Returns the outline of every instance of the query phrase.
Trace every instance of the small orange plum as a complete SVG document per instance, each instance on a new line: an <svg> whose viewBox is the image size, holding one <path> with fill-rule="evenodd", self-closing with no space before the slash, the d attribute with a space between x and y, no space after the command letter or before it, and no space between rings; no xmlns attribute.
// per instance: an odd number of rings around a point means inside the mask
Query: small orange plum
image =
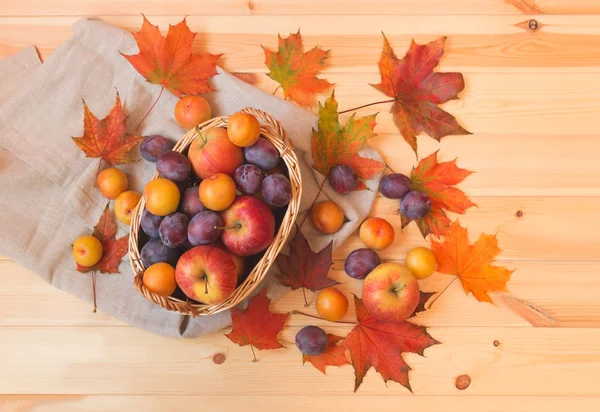
<svg viewBox="0 0 600 412"><path fill-rule="evenodd" d="M151 213L158 216L166 216L176 211L177 207L178 207L181 195L179 189L175 183L165 178L159 178L151 180L147 183L144 189L143 194L146 204L146 209Z"/></svg>
<svg viewBox="0 0 600 412"><path fill-rule="evenodd" d="M394 239L395 235L393 227L387 220L376 217L371 217L364 221L360 227L359 236L362 242L369 248L375 250L381 250L390 246Z"/></svg>
<svg viewBox="0 0 600 412"><path fill-rule="evenodd" d="M97 181L96 183L103 196L108 199L115 199L122 193L128 189L128 178L124 172L115 168L107 168L98 174Z"/></svg>
<svg viewBox="0 0 600 412"><path fill-rule="evenodd" d="M260 125L256 117L250 114L242 112L235 112L229 119L227 129L228 137L233 144L239 147L245 147L252 146L258 139L260 135Z"/></svg>
<svg viewBox="0 0 600 412"><path fill-rule="evenodd" d="M210 105L202 96L184 96L176 103L174 110L174 116L179 125L185 129L191 129L200 124L210 119L212 114Z"/></svg>
<svg viewBox="0 0 600 412"><path fill-rule="evenodd" d="M162 297L167 297L173 294L176 290L175 269L170 264L163 262L159 262L153 264L145 270L142 280L145 287L150 291Z"/></svg>
<svg viewBox="0 0 600 412"><path fill-rule="evenodd" d="M320 291L316 299L315 305L319 316L324 319L330 321L339 321L347 313L348 307L348 300L344 294L334 287L329 287Z"/></svg>
<svg viewBox="0 0 600 412"><path fill-rule="evenodd" d="M76 239L73 244L72 255L77 264L88 267L93 266L99 262L102 257L103 251L103 247L99 239L90 235L85 235Z"/></svg>
<svg viewBox="0 0 600 412"><path fill-rule="evenodd" d="M330 234L337 232L342 226L344 222L344 212L337 204L331 201L323 201L313 206L310 213L311 222L316 229L323 233Z"/></svg>
<svg viewBox="0 0 600 412"><path fill-rule="evenodd" d="M211 210L216 211L222 211L228 208L235 199L237 194L235 182L229 175L222 173L217 173L201 181L199 188L199 196L201 203Z"/></svg>
<svg viewBox="0 0 600 412"><path fill-rule="evenodd" d="M432 251L425 247L415 247L408 252L406 256L405 263L406 267L410 270L417 279L425 279L433 274L437 265L435 257Z"/></svg>
<svg viewBox="0 0 600 412"><path fill-rule="evenodd" d="M135 191L127 191L122 193L115 199L114 208L115 214L118 220L127 225L130 225L131 221L131 216L133 211L137 205L141 197L139 193Z"/></svg>

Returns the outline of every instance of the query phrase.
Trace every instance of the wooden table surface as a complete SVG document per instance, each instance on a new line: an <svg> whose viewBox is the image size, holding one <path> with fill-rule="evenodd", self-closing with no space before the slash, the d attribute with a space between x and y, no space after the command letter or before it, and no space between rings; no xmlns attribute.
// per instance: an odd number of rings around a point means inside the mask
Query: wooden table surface
<svg viewBox="0 0 600 412"><path fill-rule="evenodd" d="M309 365L302 365L300 354L292 345L294 334L309 319L292 317L283 335L290 349L258 352L259 362L253 364L250 348L233 345L220 332L197 340L179 340L152 335L100 313L93 314L89 305L48 285L20 265L5 258L0 261L0 411L198 411L311 410L504 411L597 410L600 406L600 149L600 3L596 0L284 0L227 0L215 1L151 0L0 0L0 57L11 55L28 45L37 45L43 58L70 36L72 24L83 16L96 15L117 26L136 31L142 24L141 11L163 29L188 14L188 23L198 34L194 50L225 53L221 65L269 92L276 87L266 75L262 45L275 48L278 34L286 35L300 28L307 44L333 50L323 77L334 83L341 110L382 98L368 83L379 82L377 67L384 31L401 56L413 37L421 43L446 34L449 38L440 70L464 72L467 85L461 99L445 105L473 135L446 137L441 145L429 138L420 139L421 157L441 147L440 160L459 158L459 165L476 172L460 186L479 205L460 219L474 235L499 231L502 264L516 270L508 287L516 295L532 302L558 318L562 328L533 328L514 314L466 296L456 281L430 311L418 316L417 322L430 326L430 334L444 344L426 350L427 358L406 354L414 396L393 381L386 385L373 369L354 395L352 367L330 368L326 377ZM395 170L408 172L416 161L412 152L400 139L385 106L381 108L374 144ZM378 198L372 214L388 218L399 231L395 243L382 254L386 260L402 260L408 248L425 243L413 225L400 235L396 202ZM360 243L355 235L335 253L334 277L348 281L341 268L344 257ZM273 306L277 312L302 307L302 293L291 292ZM423 286L430 290L441 289L452 278L437 274ZM467 373L473 381L464 392L455 388L455 377ZM316 321L331 332L346 333L347 327ZM347 292L358 291L359 282L348 282L341 287ZM212 357L224 353L226 362L217 365ZM530 31L528 20L536 19L540 28Z"/></svg>

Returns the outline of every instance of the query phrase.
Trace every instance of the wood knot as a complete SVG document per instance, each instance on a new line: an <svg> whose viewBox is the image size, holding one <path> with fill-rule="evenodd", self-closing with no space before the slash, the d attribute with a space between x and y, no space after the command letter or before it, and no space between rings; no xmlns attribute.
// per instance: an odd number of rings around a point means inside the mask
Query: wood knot
<svg viewBox="0 0 600 412"><path fill-rule="evenodd" d="M493 343L494 346L496 347L500 346L500 342L498 340L494 340Z"/></svg>
<svg viewBox="0 0 600 412"><path fill-rule="evenodd" d="M213 355L212 359L215 364L219 365L224 363L226 359L226 358L225 354L221 353L217 353Z"/></svg>
<svg viewBox="0 0 600 412"><path fill-rule="evenodd" d="M255 6L252 0L250 0L247 5L249 10L252 11L254 10Z"/></svg>
<svg viewBox="0 0 600 412"><path fill-rule="evenodd" d="M530 19L528 22L528 26L530 30L535 31L539 28L539 24L537 20L533 19Z"/></svg>
<svg viewBox="0 0 600 412"><path fill-rule="evenodd" d="M468 388L471 382L471 379L469 375L465 374L458 376L455 381L455 385L457 389L462 390L464 390Z"/></svg>
<svg viewBox="0 0 600 412"><path fill-rule="evenodd" d="M524 214L525 213L521 210L517 210L515 214L516 218L519 219L523 218Z"/></svg>

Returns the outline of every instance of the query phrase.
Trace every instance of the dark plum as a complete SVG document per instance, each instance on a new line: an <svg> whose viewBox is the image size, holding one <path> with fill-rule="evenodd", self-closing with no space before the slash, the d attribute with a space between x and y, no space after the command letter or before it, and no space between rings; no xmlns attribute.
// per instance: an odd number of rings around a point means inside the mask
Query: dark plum
<svg viewBox="0 0 600 412"><path fill-rule="evenodd" d="M155 215L151 213L145 208L141 217L141 227L144 232L151 238L159 238L159 230L160 224L164 217Z"/></svg>
<svg viewBox="0 0 600 412"><path fill-rule="evenodd" d="M264 171L268 171L276 167L280 159L279 153L276 147L266 139L261 136L254 145L244 148L244 153L245 157L248 162L257 166Z"/></svg>
<svg viewBox="0 0 600 412"><path fill-rule="evenodd" d="M424 218L430 210L431 206L431 201L429 197L426 193L419 191L411 191L405 195L402 199L400 203L400 213L406 218L415 220Z"/></svg>
<svg viewBox="0 0 600 412"><path fill-rule="evenodd" d="M165 246L160 239L152 239L144 245L141 251L141 260L144 267L147 268L153 264L160 262L165 262L175 266L179 257L179 250Z"/></svg>
<svg viewBox="0 0 600 412"><path fill-rule="evenodd" d="M402 174L398 173L393 173L383 177L380 184L380 191L385 198L394 199L400 199L404 197L407 193L411 191L411 183L410 179L406 176Z"/></svg>
<svg viewBox="0 0 600 412"><path fill-rule="evenodd" d="M160 155L156 163L156 169L160 176L168 179L174 182L187 182L191 172L191 165L187 157L181 153L174 151L169 151Z"/></svg>
<svg viewBox="0 0 600 412"><path fill-rule="evenodd" d="M304 327L296 334L295 341L297 348L305 355L314 356L322 354L328 348L328 337L324 330L316 326L310 325Z"/></svg>
<svg viewBox="0 0 600 412"><path fill-rule="evenodd" d="M172 248L176 248L184 245L187 239L187 229L189 222L189 218L184 213L176 212L165 217L160 225L159 232L160 238L165 245Z"/></svg>
<svg viewBox="0 0 600 412"><path fill-rule="evenodd" d="M292 195L292 191L290 181L284 176L280 174L275 174L264 177L261 186L261 193L266 202L276 207L281 207L286 205L290 202Z"/></svg>
<svg viewBox="0 0 600 412"><path fill-rule="evenodd" d="M144 139L140 146L140 152L143 158L151 162L156 162L159 156L164 153L172 150L175 145L175 142L162 136L158 135L152 135Z"/></svg>
<svg viewBox="0 0 600 412"><path fill-rule="evenodd" d="M184 190L180 203L180 210L184 213L190 218L192 218L199 213L207 210L205 206L201 202L199 198L198 186L193 186Z"/></svg>
<svg viewBox="0 0 600 412"><path fill-rule="evenodd" d="M250 195L257 193L261 189L261 185L263 178L263 173L260 168L252 164L245 164L238 167L233 174L233 178L239 191L245 194Z"/></svg>
<svg viewBox="0 0 600 412"><path fill-rule="evenodd" d="M358 182L358 178L353 168L347 165L337 165L332 168L329 175L329 180L332 187L335 191L341 194L346 194L356 189Z"/></svg>
<svg viewBox="0 0 600 412"><path fill-rule="evenodd" d="M221 229L214 228L223 226L222 220L218 214L212 211L203 211L193 217L189 223L187 230L187 236L190 244L194 246L210 244L217 240L221 233Z"/></svg>
<svg viewBox="0 0 600 412"><path fill-rule="evenodd" d="M363 279L374 269L381 263L380 258L376 252L367 248L362 248L354 251L349 254L345 261L344 268L347 275L356 279Z"/></svg>

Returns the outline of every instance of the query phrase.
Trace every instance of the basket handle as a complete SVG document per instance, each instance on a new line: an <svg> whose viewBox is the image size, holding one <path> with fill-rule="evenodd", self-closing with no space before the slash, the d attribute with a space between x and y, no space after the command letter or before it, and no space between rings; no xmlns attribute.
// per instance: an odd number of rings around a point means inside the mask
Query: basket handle
<svg viewBox="0 0 600 412"><path fill-rule="evenodd" d="M281 154L287 153L293 150L292 144L286 131L283 127L280 122L271 115L261 110L251 107L247 107L241 110L241 111L252 115L266 124L278 135L282 137L283 142L283 146L281 148Z"/></svg>

